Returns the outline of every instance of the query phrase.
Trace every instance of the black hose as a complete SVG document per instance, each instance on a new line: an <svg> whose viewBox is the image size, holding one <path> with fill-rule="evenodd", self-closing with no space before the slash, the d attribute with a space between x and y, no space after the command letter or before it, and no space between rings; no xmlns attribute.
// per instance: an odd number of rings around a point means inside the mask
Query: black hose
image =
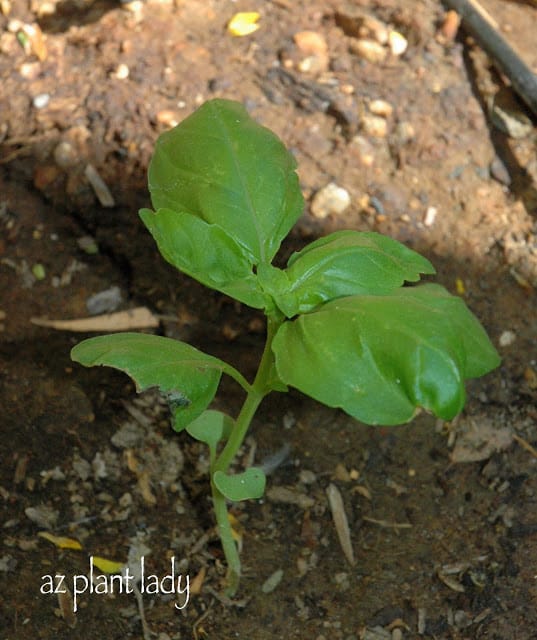
<svg viewBox="0 0 537 640"><path fill-rule="evenodd" d="M462 20L463 26L470 33L498 67L510 81L515 90L537 117L537 77L518 55L509 44L494 27L484 11L475 0L443 0L446 5L457 12Z"/></svg>

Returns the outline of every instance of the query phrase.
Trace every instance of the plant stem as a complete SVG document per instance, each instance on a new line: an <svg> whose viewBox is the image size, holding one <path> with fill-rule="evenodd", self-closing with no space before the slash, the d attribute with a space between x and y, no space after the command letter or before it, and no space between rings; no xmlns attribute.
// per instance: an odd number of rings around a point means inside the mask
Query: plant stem
<svg viewBox="0 0 537 640"><path fill-rule="evenodd" d="M224 448L216 460L212 473L219 470L225 473L241 445L255 413L263 398L272 390L269 385L269 379L274 359L271 347L273 337L282 321L274 321L269 318L267 330L267 340L255 379L247 395L240 412L236 420L235 425L228 439Z"/></svg>
<svg viewBox="0 0 537 640"><path fill-rule="evenodd" d="M227 581L226 594L232 596L235 594L239 583L241 565L237 546L233 538L233 534L226 505L226 500L214 484L211 472L211 487L213 506L216 518L218 532L228 567L226 579Z"/></svg>
<svg viewBox="0 0 537 640"><path fill-rule="evenodd" d="M240 560L236 543L235 543L226 505L226 500L214 484L213 478L216 471L227 472L232 461L243 442L254 415L262 400L272 389L270 382L271 373L274 365L274 358L271 347L273 338L283 319L269 316L267 327L267 339L255 379L247 394L232 431L223 449L211 466L211 486L213 503L219 534L228 567L226 594L233 596L237 590L240 576Z"/></svg>

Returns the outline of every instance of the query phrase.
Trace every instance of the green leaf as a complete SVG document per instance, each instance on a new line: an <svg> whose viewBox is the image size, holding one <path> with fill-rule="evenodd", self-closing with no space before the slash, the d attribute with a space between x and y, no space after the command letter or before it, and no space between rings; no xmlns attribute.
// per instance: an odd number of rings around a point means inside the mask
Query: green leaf
<svg viewBox="0 0 537 640"><path fill-rule="evenodd" d="M265 491L266 477L261 468L251 467L241 473L231 475L227 475L221 471L216 471L213 476L214 483L218 490L229 500L235 502L250 499L256 499L262 497Z"/></svg>
<svg viewBox="0 0 537 640"><path fill-rule="evenodd" d="M272 343L278 372L283 382L295 387L329 406L338 407L365 423L392 425L410 421L418 407L424 407L443 419L451 419L462 409L465 399L464 378L480 376L498 366L500 359L482 327L461 299L450 295L444 288L437 285L423 285L418 287L404 288L384 296L352 296L326 303L316 311L281 325Z"/></svg>
<svg viewBox="0 0 537 640"><path fill-rule="evenodd" d="M252 265L242 252L240 246L217 225L208 224L202 219L187 213L180 213L167 209L160 209L156 212L146 209L141 209L140 216L157 243L160 253L168 262L181 271L195 278L203 284L219 291L255 308L263 308L266 304L266 296L261 290L257 279L252 270Z"/></svg>
<svg viewBox="0 0 537 640"><path fill-rule="evenodd" d="M205 411L186 427L186 431L195 439L208 445L211 453L211 460L215 456L218 443L223 440L227 440L230 434L234 424L233 419L222 412L214 410Z"/></svg>
<svg viewBox="0 0 537 640"><path fill-rule="evenodd" d="M338 231L318 240L291 256L286 273L287 283L275 274L270 274L272 279L262 286L271 292L278 306L287 317L310 311L327 301L354 295L377 295L386 294L401 286L405 281L414 282L420 279L420 274L431 274L436 271L428 260L393 239L374 232Z"/></svg>
<svg viewBox="0 0 537 640"><path fill-rule="evenodd" d="M223 372L229 373L229 365L180 341L153 335L133 333L121 333L88 339L75 346L71 352L71 359L85 366L104 365L118 369L128 374L134 381L139 392L152 387L158 387L169 400L174 416L174 428L179 431L201 414L213 399Z"/></svg>
<svg viewBox="0 0 537 640"><path fill-rule="evenodd" d="M210 225L216 225L239 245L245 257L253 264L271 261L282 241L303 211L303 200L295 170L296 162L275 134L255 122L240 103L216 98L207 102L177 126L159 137L149 170L149 185L153 206L157 210L162 208L198 217Z"/></svg>

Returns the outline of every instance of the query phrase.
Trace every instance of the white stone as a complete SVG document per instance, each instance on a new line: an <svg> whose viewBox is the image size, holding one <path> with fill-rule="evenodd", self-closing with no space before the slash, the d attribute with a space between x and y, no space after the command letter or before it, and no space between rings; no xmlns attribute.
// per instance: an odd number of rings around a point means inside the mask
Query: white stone
<svg viewBox="0 0 537 640"><path fill-rule="evenodd" d="M332 214L340 215L351 205L351 199L347 190L332 182L317 192L313 198L311 205L311 212L316 218L323 219Z"/></svg>

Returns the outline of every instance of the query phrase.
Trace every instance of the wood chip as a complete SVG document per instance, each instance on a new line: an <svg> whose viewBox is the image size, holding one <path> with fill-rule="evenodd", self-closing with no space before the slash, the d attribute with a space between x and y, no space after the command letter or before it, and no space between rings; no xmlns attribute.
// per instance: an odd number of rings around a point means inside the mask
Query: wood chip
<svg viewBox="0 0 537 640"><path fill-rule="evenodd" d="M31 322L38 326L51 328L61 330L77 332L99 332L103 331L108 332L122 331L133 329L154 328L159 326L159 319L151 313L149 309L145 307L138 307L133 309L97 316L67 320L51 320L44 318L32 318Z"/></svg>
<svg viewBox="0 0 537 640"><path fill-rule="evenodd" d="M339 541L346 558L351 565L355 565L355 560L350 535L348 520L345 511L342 497L340 492L336 486L331 483L327 489L328 500Z"/></svg>

